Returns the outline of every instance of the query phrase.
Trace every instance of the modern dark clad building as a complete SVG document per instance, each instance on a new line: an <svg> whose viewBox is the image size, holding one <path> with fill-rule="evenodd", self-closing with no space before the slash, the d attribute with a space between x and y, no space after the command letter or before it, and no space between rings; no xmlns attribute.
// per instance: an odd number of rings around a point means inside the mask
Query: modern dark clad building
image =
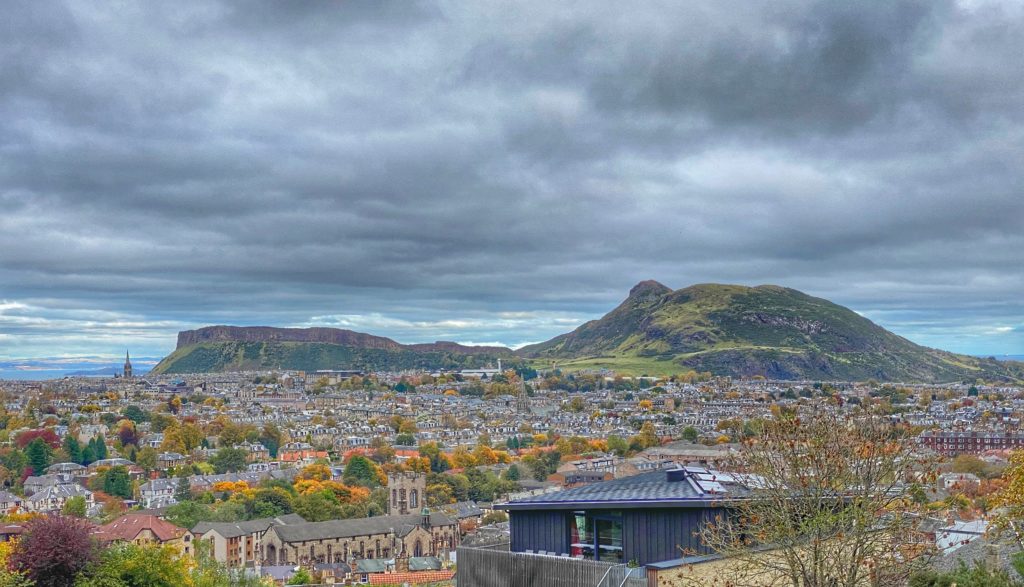
<svg viewBox="0 0 1024 587"><path fill-rule="evenodd" d="M534 496L494 506L510 512L511 550L515 552L536 552L616 563L634 563L642 565L708 552L696 535L702 527L727 513L728 502L746 494L753 478L692 467L653 472L587 485L558 492Z"/></svg>

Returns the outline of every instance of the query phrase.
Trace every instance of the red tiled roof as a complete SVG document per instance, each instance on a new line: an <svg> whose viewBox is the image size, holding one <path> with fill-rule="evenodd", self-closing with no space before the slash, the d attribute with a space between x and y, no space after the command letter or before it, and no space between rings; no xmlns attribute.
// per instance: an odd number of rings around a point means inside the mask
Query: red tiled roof
<svg viewBox="0 0 1024 587"><path fill-rule="evenodd" d="M451 580L456 571L448 570L441 570L439 571L426 571L394 573L374 573L368 575L370 584L383 585L395 584L399 585L404 583L415 584L431 583Z"/></svg>
<svg viewBox="0 0 1024 587"><path fill-rule="evenodd" d="M132 541L143 531L147 529L153 532L160 541L165 542L180 538L186 533L185 529L152 515L146 514L127 514L108 524L102 526L97 529L97 536L103 541L108 542L117 540Z"/></svg>

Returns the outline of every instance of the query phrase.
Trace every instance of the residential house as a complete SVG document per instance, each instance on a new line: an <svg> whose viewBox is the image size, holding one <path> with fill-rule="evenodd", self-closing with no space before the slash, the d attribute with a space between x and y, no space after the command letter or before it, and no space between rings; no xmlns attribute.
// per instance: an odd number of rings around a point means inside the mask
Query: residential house
<svg viewBox="0 0 1024 587"><path fill-rule="evenodd" d="M152 479L139 486L139 496L142 507L147 508L157 508L166 507L177 503L174 494L180 480L172 478L159 478L157 479Z"/></svg>
<svg viewBox="0 0 1024 587"><path fill-rule="evenodd" d="M61 511L68 500L79 495L85 499L87 509L95 506L95 500L92 492L77 484L50 485L35 493L24 500L24 506L28 511L47 513Z"/></svg>
<svg viewBox="0 0 1024 587"><path fill-rule="evenodd" d="M165 470L182 466L187 463L187 458L182 454L175 452L162 452L157 455L156 462L157 469Z"/></svg>
<svg viewBox="0 0 1024 587"><path fill-rule="evenodd" d="M259 442L249 443L251 442L245 442L233 448L246 450L248 464L249 463L256 463L268 460L270 457L268 449Z"/></svg>
<svg viewBox="0 0 1024 587"><path fill-rule="evenodd" d="M177 548L184 554L189 555L194 554L194 535L188 530L175 525L154 515L138 513L129 513L108 524L99 527L94 535L103 543L118 542L126 542L140 545L151 544L168 545Z"/></svg>
<svg viewBox="0 0 1024 587"><path fill-rule="evenodd" d="M278 459L283 463L290 463L311 462L320 459L324 459L328 458L328 451L315 449L311 444L303 442L290 442L279 448L278 455Z"/></svg>
<svg viewBox="0 0 1024 587"><path fill-rule="evenodd" d="M7 491L0 491L0 513L10 513L19 511L22 507L23 503L23 499L16 495Z"/></svg>

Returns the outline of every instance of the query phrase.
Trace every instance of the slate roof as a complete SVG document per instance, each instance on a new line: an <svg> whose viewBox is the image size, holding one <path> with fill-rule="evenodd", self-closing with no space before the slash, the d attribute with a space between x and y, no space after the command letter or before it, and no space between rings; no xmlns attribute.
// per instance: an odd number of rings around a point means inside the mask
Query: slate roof
<svg viewBox="0 0 1024 587"><path fill-rule="evenodd" d="M52 464L44 470L47 474L59 473L73 473L86 470L86 467L77 463L65 462Z"/></svg>
<svg viewBox="0 0 1024 587"><path fill-rule="evenodd" d="M171 490L172 491L176 489L178 484L178 479L159 478L157 479L152 479L142 484L139 488L140 492L154 492Z"/></svg>
<svg viewBox="0 0 1024 587"><path fill-rule="evenodd" d="M361 559L354 562L356 566L355 571L359 573L382 573L388 571L388 565L386 560L382 559Z"/></svg>
<svg viewBox="0 0 1024 587"><path fill-rule="evenodd" d="M265 518L236 522L217 522L203 521L196 524L192 529L193 534L202 535L214 530L224 538L231 538L263 532L272 525L283 526L294 524L306 524L306 520L297 514L288 514L273 518Z"/></svg>
<svg viewBox="0 0 1024 587"><path fill-rule="evenodd" d="M656 471L582 486L560 491L525 497L508 503L494 505L495 509L514 510L553 509L564 509L578 507L598 508L661 507L700 507L745 495L749 492L728 474L700 468L688 467L684 469Z"/></svg>
<svg viewBox="0 0 1024 587"><path fill-rule="evenodd" d="M453 514L459 519L471 517L478 517L484 514L483 510L473 501L465 501L459 502L446 507L445 510Z"/></svg>
<svg viewBox="0 0 1024 587"><path fill-rule="evenodd" d="M295 525L275 526L274 530L283 542L287 543L381 534L386 534L393 530L399 536L405 536L421 523L421 517L418 513L401 516L381 516L366 518L357 518L304 523ZM431 513L430 520L432 526L443 526L456 524L449 517L441 513Z"/></svg>
<svg viewBox="0 0 1024 587"><path fill-rule="evenodd" d="M409 557L409 571L417 571L438 570L442 570L442 561L436 557L429 556L425 557Z"/></svg>
<svg viewBox="0 0 1024 587"><path fill-rule="evenodd" d="M78 485L54 485L46 487L30 496L24 501L33 503L40 502L50 499L67 499L77 496L82 496L87 498L92 495L92 492Z"/></svg>
<svg viewBox="0 0 1024 587"><path fill-rule="evenodd" d="M969 567L977 563L984 563L990 568L996 568L1005 570L1015 577L1016 573L1012 564L1012 556L1020 550L1019 546L1007 539L995 540L990 540L985 537L979 537L956 549L941 555L932 563L933 567L940 571L947 572L955 570L961 562Z"/></svg>

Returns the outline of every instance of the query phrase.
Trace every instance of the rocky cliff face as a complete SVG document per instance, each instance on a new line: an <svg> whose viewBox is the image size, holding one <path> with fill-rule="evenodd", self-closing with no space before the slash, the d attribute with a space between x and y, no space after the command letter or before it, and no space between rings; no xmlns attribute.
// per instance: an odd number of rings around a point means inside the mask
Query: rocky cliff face
<svg viewBox="0 0 1024 587"><path fill-rule="evenodd" d="M244 327L219 325L179 332L177 339L177 349L204 343L229 342L286 342L334 344L369 349L400 350L409 350L419 352L439 352L469 354L489 353L494 354L513 354L509 348L494 346L469 346L449 341L404 345L388 338L342 329L316 327L310 328Z"/></svg>
<svg viewBox="0 0 1024 587"><path fill-rule="evenodd" d="M218 325L193 330L178 332L177 349L202 343L217 342L299 342L335 344L355 347L396 350L403 346L388 338L341 329L327 328L306 328L244 327Z"/></svg>
<svg viewBox="0 0 1024 587"><path fill-rule="evenodd" d="M391 371L476 368L495 365L500 358L515 360L515 355L510 349L502 347L478 347L443 341L432 343L404 345L388 338L348 330L329 328L310 328L240 327L220 325L180 332L178 336L177 349L153 368L152 373L191 373L279 369L315 370L322 369L357 369L369 371Z"/></svg>

